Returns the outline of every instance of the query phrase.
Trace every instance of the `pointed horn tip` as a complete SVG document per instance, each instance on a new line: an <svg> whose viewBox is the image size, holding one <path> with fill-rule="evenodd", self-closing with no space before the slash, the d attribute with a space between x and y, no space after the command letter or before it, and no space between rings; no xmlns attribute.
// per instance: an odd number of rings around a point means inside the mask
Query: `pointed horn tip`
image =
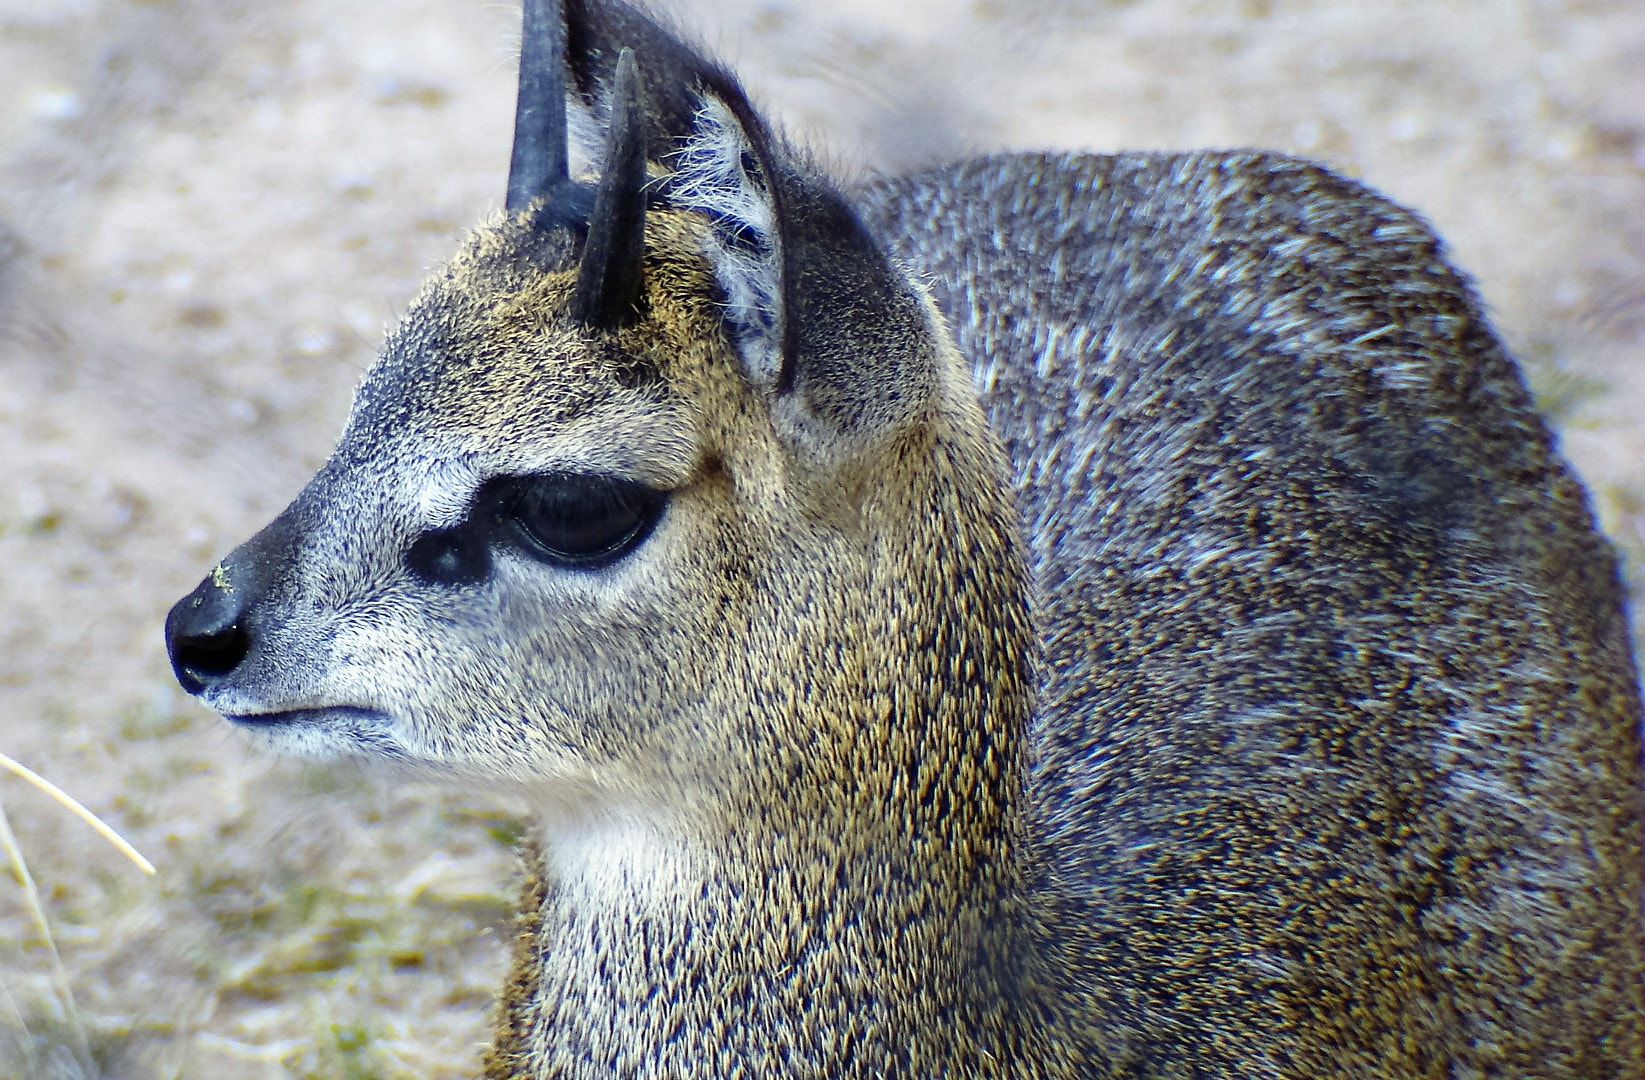
<svg viewBox="0 0 1645 1080"><path fill-rule="evenodd" d="M637 55L632 48L624 47L620 52L614 73L608 138L614 142L620 139L637 142L642 158L646 152L647 134L643 116L642 87Z"/></svg>
<svg viewBox="0 0 1645 1080"><path fill-rule="evenodd" d="M524 210L569 178L569 153L565 101L567 88L566 25L560 0L526 0L522 8L522 30L516 116L505 207L510 213Z"/></svg>
<svg viewBox="0 0 1645 1080"><path fill-rule="evenodd" d="M604 160L573 301L574 316L582 323L612 328L632 322L638 316L644 293L644 232L648 175L645 122L640 97L637 60L632 49L624 48L619 55L613 79Z"/></svg>

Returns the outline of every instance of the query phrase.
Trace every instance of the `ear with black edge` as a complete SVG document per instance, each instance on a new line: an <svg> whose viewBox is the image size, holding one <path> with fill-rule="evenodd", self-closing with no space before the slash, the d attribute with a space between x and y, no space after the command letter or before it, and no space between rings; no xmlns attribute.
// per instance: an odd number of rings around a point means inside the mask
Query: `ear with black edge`
<svg viewBox="0 0 1645 1080"><path fill-rule="evenodd" d="M565 16L556 0L525 0L522 12L522 36L515 129L505 207L510 211L522 211L535 200L548 198L568 179L568 159L566 102L567 85Z"/></svg>
<svg viewBox="0 0 1645 1080"><path fill-rule="evenodd" d="M644 12L620 0L563 0L570 87L590 109L600 104L604 90L614 84L619 57L624 48L634 50L640 70L639 95L647 142L654 147L664 147L691 134L697 109L701 107L701 87L732 81L728 74Z"/></svg>
<svg viewBox="0 0 1645 1080"><path fill-rule="evenodd" d="M643 294L643 270L647 167L645 128L639 97L637 64L632 50L623 49L615 70L605 159L571 304L572 317L585 325L612 328L632 322L637 317Z"/></svg>
<svg viewBox="0 0 1645 1080"><path fill-rule="evenodd" d="M632 48L639 62L638 98L646 139L673 170L663 189L672 206L700 211L710 224L710 259L723 293L723 308L746 379L774 395L774 408L825 441L890 424L929 393L934 368L929 313L883 247L868 232L844 196L777 139L731 75L624 0L564 0L569 71L574 91L597 113L603 90L616 82L621 52Z"/></svg>
<svg viewBox="0 0 1645 1080"><path fill-rule="evenodd" d="M829 445L842 447L901 426L923 410L935 386L938 347L933 312L878 239L870 233L846 198L827 178L778 153L772 156L773 211L780 276L780 364L775 385L777 394L790 400L786 415Z"/></svg>
<svg viewBox="0 0 1645 1080"><path fill-rule="evenodd" d="M935 365L930 314L911 285L841 193L825 176L798 158L773 135L735 84L707 87L690 136L675 155L667 190L671 204L700 211L709 220L712 243L709 257L725 296L724 310L747 379L773 393L785 413L824 438L879 429L909 414L930 393Z"/></svg>

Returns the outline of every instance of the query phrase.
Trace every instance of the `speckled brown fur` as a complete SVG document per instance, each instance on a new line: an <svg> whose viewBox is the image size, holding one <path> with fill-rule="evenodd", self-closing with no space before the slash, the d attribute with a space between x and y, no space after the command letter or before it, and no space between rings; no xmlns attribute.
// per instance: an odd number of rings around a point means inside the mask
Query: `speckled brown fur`
<svg viewBox="0 0 1645 1080"><path fill-rule="evenodd" d="M621 49L637 51L654 162L643 261L613 276L641 292L573 304L593 187L567 184L482 226L423 292L365 380L338 450L295 503L175 608L167 629L180 678L286 751L382 755L521 790L534 803L521 922L487 1077L1444 1078L1625 1078L1645 1074L1640 705L1615 556L1471 289L1421 219L1317 165L1259 152L981 158L844 193L767 131L730 79L624 3L568 2L575 104L598 118ZM553 553L498 490L568 491L583 482L644 487L664 509L631 546L595 565Z"/></svg>

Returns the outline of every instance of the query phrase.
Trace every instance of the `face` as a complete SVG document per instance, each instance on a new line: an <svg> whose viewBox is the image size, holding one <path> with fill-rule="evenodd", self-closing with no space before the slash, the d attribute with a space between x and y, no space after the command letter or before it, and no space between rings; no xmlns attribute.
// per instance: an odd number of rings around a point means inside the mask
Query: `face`
<svg viewBox="0 0 1645 1080"><path fill-rule="evenodd" d="M168 645L180 682L214 708L285 752L372 755L469 775L547 782L558 798L724 798L763 773L778 798L805 759L846 774L884 712L916 611L940 620L954 590L931 579L912 586L908 570L944 544L975 554L1006 534L994 516L963 538L909 508L947 505L937 489L982 480L981 498L998 489L998 459L956 355L938 340L936 314L826 180L789 161L731 80L655 29L574 7L574 79L559 82L542 56L521 88L546 99L523 114L537 125L567 87L613 87L607 107L608 143L597 186L565 177L558 132L518 135L506 217L481 231L426 288L362 385L336 453L280 518L222 562L167 618ZM644 81L614 33L637 34L652 71ZM646 139L665 159L647 164Z"/></svg>
<svg viewBox="0 0 1645 1080"><path fill-rule="evenodd" d="M809 517L805 492L775 484L781 453L751 391L728 361L713 290L687 219L658 216L653 260L659 281L638 324L614 332L592 331L565 318L569 253L506 224L483 232L424 292L364 382L336 452L279 520L226 559L170 616L167 633L179 676L202 700L280 750L310 755L360 754L421 763L460 773L555 781L562 791L632 789L695 783L694 775L731 752L725 717L738 715L756 668L780 662L759 649L757 627L808 615L776 612L784 598L768 585L773 564L794 565L790 522ZM835 552L836 580L853 558Z"/></svg>

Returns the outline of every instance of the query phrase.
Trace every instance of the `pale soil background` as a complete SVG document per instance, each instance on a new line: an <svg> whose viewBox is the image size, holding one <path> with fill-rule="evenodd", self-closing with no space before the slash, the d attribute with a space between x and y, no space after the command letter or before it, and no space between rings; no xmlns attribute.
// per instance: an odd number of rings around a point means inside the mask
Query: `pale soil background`
<svg viewBox="0 0 1645 1080"><path fill-rule="evenodd" d="M492 989L499 982L512 871L505 806L482 796L268 759L185 699L172 683L159 644L162 615L220 556L275 514L326 454L383 329L466 226L500 203L508 149L517 9L491 0L146 0L0 0L0 749L63 783L128 834L161 868L147 880L57 807L1 774L0 799L41 889L75 1003L72 1008L11 876L0 874L0 1077L459 1077L472 1074ZM1645 5L1635 0L1436 0L1430 3L1006 0L680 0L680 20L737 64L758 97L852 176L998 147L1174 148L1260 144L1321 158L1428 214L1472 273L1591 484L1606 525L1638 564L1645 524Z"/></svg>

